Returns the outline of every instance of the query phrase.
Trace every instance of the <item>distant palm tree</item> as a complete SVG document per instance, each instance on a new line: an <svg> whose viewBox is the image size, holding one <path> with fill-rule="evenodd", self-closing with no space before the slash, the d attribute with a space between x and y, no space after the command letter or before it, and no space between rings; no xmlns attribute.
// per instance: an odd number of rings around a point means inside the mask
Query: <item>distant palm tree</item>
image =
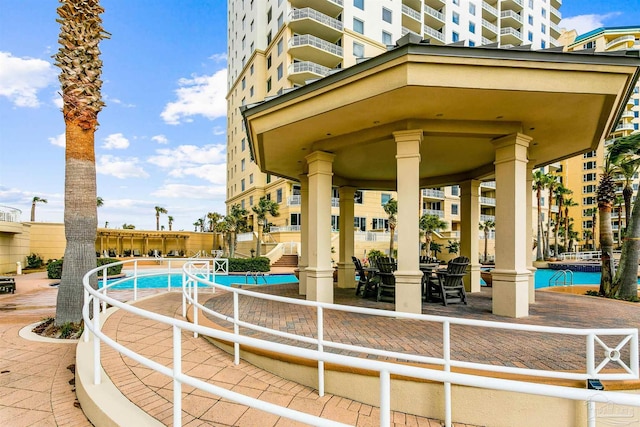
<svg viewBox="0 0 640 427"><path fill-rule="evenodd" d="M397 201L391 197L383 206L384 211L388 216L388 222L390 234L390 249L389 256L392 257L394 256L394 241L395 229L397 225L397 216L398 208Z"/></svg>
<svg viewBox="0 0 640 427"><path fill-rule="evenodd" d="M104 205L104 201L102 197L97 197L96 202L97 207L102 207Z"/></svg>
<svg viewBox="0 0 640 427"><path fill-rule="evenodd" d="M495 228L495 221L491 220L487 220L479 224L479 228L484 234L484 253L483 262L487 264L488 258L488 245L489 235L490 231Z"/></svg>
<svg viewBox="0 0 640 427"><path fill-rule="evenodd" d="M31 222L35 222L35 215L36 203L43 203L45 204L49 202L47 200L36 196L37 197L33 197L32 201L31 214Z"/></svg>
<svg viewBox="0 0 640 427"><path fill-rule="evenodd" d="M122 229L135 229L135 226L131 224L124 223L122 226Z"/></svg>
<svg viewBox="0 0 640 427"><path fill-rule="evenodd" d="M155 206L156 217L157 231L161 230L160 229L160 214L167 214L168 212L166 208L158 206Z"/></svg>
<svg viewBox="0 0 640 427"><path fill-rule="evenodd" d="M542 191L546 188L549 181L549 174L544 173L540 168L533 173L533 189L536 193L537 205L537 214L538 218L536 254L536 260L540 261L544 259L543 250L544 246L543 237L543 222L541 205L542 197Z"/></svg>
<svg viewBox="0 0 640 427"><path fill-rule="evenodd" d="M279 206L275 201L269 200L265 197L261 197L257 205L252 207L253 212L256 213L258 228L258 236L256 248L256 255L258 258L261 254L261 249L262 233L268 222L267 215L270 215L274 217L279 216Z"/></svg>
<svg viewBox="0 0 640 427"><path fill-rule="evenodd" d="M615 270L613 256L613 248L614 244L611 220L611 214L615 198L615 185L613 177L615 168L612 161L610 150L605 157L604 163L596 193L599 217L599 240L601 252L601 276L599 293L604 296L610 297L612 293L612 287ZM636 271L637 269L637 260L636 262Z"/></svg>
<svg viewBox="0 0 640 427"><path fill-rule="evenodd" d="M169 231L172 231L172 224L174 220L174 217L172 216L168 216L168 223Z"/></svg>
<svg viewBox="0 0 640 427"><path fill-rule="evenodd" d="M62 275L57 295L55 324L59 326L69 322L77 323L82 320L83 291L82 280L87 271L96 267L95 244L97 229L96 180L95 153L95 132L98 125L97 117L104 105L101 94L101 81L102 65L99 46L100 41L110 35L103 30L101 15L104 11L98 0L61 0L57 12L59 16L60 30L58 39L60 46L55 58L55 65L60 68L59 78L63 104L62 110L65 124L65 200L64 219L66 242ZM94 274L90 280L91 286L97 287L97 280Z"/></svg>
<svg viewBox="0 0 640 427"><path fill-rule="evenodd" d="M200 218L195 222L193 223L194 227L194 232L197 232L199 227L202 232L203 228L204 220L201 218Z"/></svg>
<svg viewBox="0 0 640 427"><path fill-rule="evenodd" d="M110 222L106 221L105 222L104 228L108 228L109 223Z"/></svg>
<svg viewBox="0 0 640 427"><path fill-rule="evenodd" d="M208 228L209 232L211 232L215 231L217 224L223 217L224 216L216 212L208 212L207 214L208 224Z"/></svg>
<svg viewBox="0 0 640 427"><path fill-rule="evenodd" d="M424 232L425 238L425 249L427 256L430 256L431 250L432 233L440 230L446 228L447 223L438 216L430 214L423 214L419 220L419 228Z"/></svg>

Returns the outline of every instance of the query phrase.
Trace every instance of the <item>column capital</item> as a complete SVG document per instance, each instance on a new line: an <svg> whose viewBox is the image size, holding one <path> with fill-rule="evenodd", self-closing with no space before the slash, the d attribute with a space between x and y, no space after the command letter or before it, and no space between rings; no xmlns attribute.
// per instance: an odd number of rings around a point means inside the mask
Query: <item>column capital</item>
<svg viewBox="0 0 640 427"><path fill-rule="evenodd" d="M308 164L318 161L321 161L328 162L332 163L335 157L335 155L327 152L319 151L315 151L305 156L305 158Z"/></svg>
<svg viewBox="0 0 640 427"><path fill-rule="evenodd" d="M317 174L328 175L333 176L332 165L335 155L325 152L320 151L316 151L306 156L305 158L307 161L309 168L308 176L310 177Z"/></svg>
<svg viewBox="0 0 640 427"><path fill-rule="evenodd" d="M514 133L493 140L492 143L496 149L510 146L515 145L519 145L528 148L533 138L527 135L520 133Z"/></svg>
<svg viewBox="0 0 640 427"><path fill-rule="evenodd" d="M412 141L416 141L422 142L423 138L423 129L417 129L415 130L409 130L397 131L392 133L396 142Z"/></svg>

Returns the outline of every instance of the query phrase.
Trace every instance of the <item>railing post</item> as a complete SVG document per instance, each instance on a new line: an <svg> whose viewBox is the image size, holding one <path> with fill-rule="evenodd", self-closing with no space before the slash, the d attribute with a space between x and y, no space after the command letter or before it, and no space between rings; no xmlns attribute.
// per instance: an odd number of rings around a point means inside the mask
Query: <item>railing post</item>
<svg viewBox="0 0 640 427"><path fill-rule="evenodd" d="M630 345L630 364L632 371L637 379L640 378L640 371L639 352L639 348L638 329L636 329L633 334Z"/></svg>
<svg viewBox="0 0 640 427"><path fill-rule="evenodd" d="M318 306L317 315L317 330L318 350L322 355L323 351L323 310L322 306ZM324 396L325 391L324 376L324 361L318 359L318 392L320 397Z"/></svg>
<svg viewBox="0 0 640 427"><path fill-rule="evenodd" d="M87 306L87 311L89 312L91 311L88 305L90 303L89 299L90 295L87 289L83 286L84 290L83 292L84 294L84 306ZM83 334L84 335L83 339L85 343L89 341L89 330L87 327Z"/></svg>
<svg viewBox="0 0 640 427"><path fill-rule="evenodd" d="M168 282L168 291L171 291L171 260L169 260L168 263L168 270L167 274Z"/></svg>
<svg viewBox="0 0 640 427"><path fill-rule="evenodd" d="M381 370L380 373L380 427L386 427L390 426L391 415L390 394L391 390L390 385L390 374L388 370Z"/></svg>
<svg viewBox="0 0 640 427"><path fill-rule="evenodd" d="M451 365L450 364L450 325L449 321L443 321L443 347L444 369L445 372L450 372ZM445 427L451 427L452 420L451 383L446 381L444 384L445 412Z"/></svg>
<svg viewBox="0 0 640 427"><path fill-rule="evenodd" d="M181 374L181 330L175 325L173 325L173 423L174 427L179 427L182 425L181 414L182 403L181 382L178 378Z"/></svg>
<svg viewBox="0 0 640 427"><path fill-rule="evenodd" d="M93 327L95 332L93 337L94 357L93 363L94 369L94 385L101 385L100 364L100 340L96 332L100 330L100 312L99 314L100 307L99 300L94 297L93 300Z"/></svg>
<svg viewBox="0 0 640 427"><path fill-rule="evenodd" d="M193 292L193 299L194 301L193 306L193 323L194 325L198 325L198 282L192 280ZM198 337L198 333L194 331L193 335L195 339L196 338Z"/></svg>
<svg viewBox="0 0 640 427"><path fill-rule="evenodd" d="M137 299L137 284L138 274L137 270L138 264L138 260L135 260L134 263L134 301L138 300Z"/></svg>
<svg viewBox="0 0 640 427"><path fill-rule="evenodd" d="M233 292L234 316L234 334L239 337L239 298L237 292ZM240 346L237 340L234 344L234 364L239 366L240 360Z"/></svg>
<svg viewBox="0 0 640 427"><path fill-rule="evenodd" d="M103 271L103 285L104 291L103 293L106 297L107 293L107 268L103 268L102 273ZM103 312L106 311L106 302L104 301L102 301L102 310Z"/></svg>

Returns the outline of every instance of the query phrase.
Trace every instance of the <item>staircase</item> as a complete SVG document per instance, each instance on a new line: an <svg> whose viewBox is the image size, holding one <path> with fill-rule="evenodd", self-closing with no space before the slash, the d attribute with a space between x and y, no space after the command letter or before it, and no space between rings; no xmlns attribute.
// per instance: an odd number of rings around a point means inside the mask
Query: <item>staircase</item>
<svg viewBox="0 0 640 427"><path fill-rule="evenodd" d="M283 267L296 268L298 265L298 255L292 254L294 255L284 255L274 263L273 262L272 267Z"/></svg>

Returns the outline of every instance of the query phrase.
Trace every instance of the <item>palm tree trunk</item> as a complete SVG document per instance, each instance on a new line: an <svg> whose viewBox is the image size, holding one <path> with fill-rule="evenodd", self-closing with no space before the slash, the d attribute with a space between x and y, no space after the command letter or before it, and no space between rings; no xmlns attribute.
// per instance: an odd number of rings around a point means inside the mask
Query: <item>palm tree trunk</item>
<svg viewBox="0 0 640 427"><path fill-rule="evenodd" d="M638 262L640 255L640 203L638 198L640 194L638 194L633 205L633 211L627 220L628 224L620 260L619 269L616 274L611 294L621 298L638 297Z"/></svg>
<svg viewBox="0 0 640 427"><path fill-rule="evenodd" d="M64 216L66 244L61 282L58 289L55 322L57 326L70 322L79 323L82 319L83 291L82 279L86 272L96 267L95 243L97 231L96 176L94 142L94 129L84 130L75 122L66 124L65 202ZM94 274L91 278L91 286L97 289L97 278Z"/></svg>
<svg viewBox="0 0 640 427"><path fill-rule="evenodd" d="M611 295L612 284L614 275L613 254L613 247L614 243L612 238L611 213L612 209L610 204L608 205L599 205L599 222L600 232L601 262L602 262L600 287L599 291L601 295L607 296Z"/></svg>
<svg viewBox="0 0 640 427"><path fill-rule="evenodd" d="M538 260L543 260L542 249L542 213L540 204L541 200L541 192L539 188L536 195L537 197L537 208L538 220L537 235L536 258Z"/></svg>
<svg viewBox="0 0 640 427"><path fill-rule="evenodd" d="M488 237L489 233L487 229L485 229L484 232L484 255L483 262L486 263L487 263L488 253Z"/></svg>
<svg viewBox="0 0 640 427"><path fill-rule="evenodd" d="M30 219L31 222L35 222L35 213L36 203L34 200L32 203Z"/></svg>
<svg viewBox="0 0 640 427"><path fill-rule="evenodd" d="M256 248L256 257L260 257L261 255L261 244L263 231L264 225L260 222L262 221L258 221L258 234Z"/></svg>
<svg viewBox="0 0 640 427"><path fill-rule="evenodd" d="M390 249L389 256L393 258L394 242L395 227L389 227L390 235Z"/></svg>

